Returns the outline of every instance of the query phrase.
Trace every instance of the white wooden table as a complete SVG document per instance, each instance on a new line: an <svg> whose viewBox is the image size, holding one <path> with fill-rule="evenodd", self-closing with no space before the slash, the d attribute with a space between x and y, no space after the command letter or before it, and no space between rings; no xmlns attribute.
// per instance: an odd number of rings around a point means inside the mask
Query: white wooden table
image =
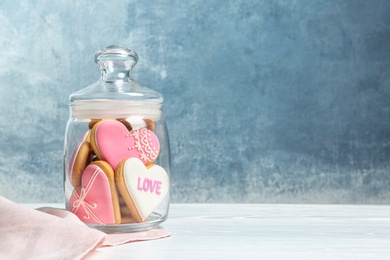
<svg viewBox="0 0 390 260"><path fill-rule="evenodd" d="M137 242L115 247L100 248L89 255L88 259L227 259L366 259L390 259L390 205L316 205L250 204L172 204L170 210L170 214L167 221L162 224L161 228L172 232L172 237L153 241Z"/></svg>

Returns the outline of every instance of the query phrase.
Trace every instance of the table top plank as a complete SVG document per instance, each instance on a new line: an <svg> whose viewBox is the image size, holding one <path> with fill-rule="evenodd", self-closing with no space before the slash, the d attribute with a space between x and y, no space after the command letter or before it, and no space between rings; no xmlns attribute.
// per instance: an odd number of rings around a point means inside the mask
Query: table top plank
<svg viewBox="0 0 390 260"><path fill-rule="evenodd" d="M172 204L168 220L162 224L161 228L173 232L171 237L158 240L132 243L114 247L101 248L89 254L87 259L225 259L370 259L390 259L390 205L347 205L269 204Z"/></svg>

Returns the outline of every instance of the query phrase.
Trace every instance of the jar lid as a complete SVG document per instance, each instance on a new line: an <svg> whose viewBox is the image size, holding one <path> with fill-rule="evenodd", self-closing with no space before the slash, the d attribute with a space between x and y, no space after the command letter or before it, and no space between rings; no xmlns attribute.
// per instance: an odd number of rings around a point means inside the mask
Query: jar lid
<svg viewBox="0 0 390 260"><path fill-rule="evenodd" d="M132 70L138 61L138 57L137 53L127 48L112 45L95 53L95 61L98 65L101 71L101 78L93 84L85 88L70 95L69 99L73 115L82 118L95 118L122 117L146 114L146 116L153 117L156 121L161 115L163 96L157 92L141 85L132 78Z"/></svg>

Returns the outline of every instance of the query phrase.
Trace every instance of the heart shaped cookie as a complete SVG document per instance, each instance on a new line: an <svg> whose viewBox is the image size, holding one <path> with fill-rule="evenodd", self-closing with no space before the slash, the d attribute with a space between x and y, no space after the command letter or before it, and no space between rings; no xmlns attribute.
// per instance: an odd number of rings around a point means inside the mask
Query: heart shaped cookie
<svg viewBox="0 0 390 260"><path fill-rule="evenodd" d="M76 188L73 192L69 200L69 207L70 211L79 217L82 221L87 223L108 224L117 224L121 222L118 196L115 184L114 172L109 164L103 161L95 161L88 165L82 173L81 182L81 187Z"/></svg>
<svg viewBox="0 0 390 260"><path fill-rule="evenodd" d="M131 158L123 160L118 166L115 177L117 187L136 222L140 223L147 219L151 214L161 203L166 197L169 191L169 178L167 172L160 166L152 164L145 166L141 160L137 158Z"/></svg>
<svg viewBox="0 0 390 260"><path fill-rule="evenodd" d="M90 131L87 131L82 138L81 142L78 144L72 154L71 158L69 162L68 173L68 179L74 187L76 187L80 186L81 182L81 175L86 166L87 165L91 162L92 158L92 150L91 146L89 142L89 135Z"/></svg>
<svg viewBox="0 0 390 260"><path fill-rule="evenodd" d="M94 151L99 159L107 161L113 168L115 170L120 162L124 159L129 158L139 158L145 165L154 161L157 157L159 152L160 146L158 138L153 132L146 128L135 129L130 132L121 122L114 120L103 120L93 125L91 136L91 144Z"/></svg>

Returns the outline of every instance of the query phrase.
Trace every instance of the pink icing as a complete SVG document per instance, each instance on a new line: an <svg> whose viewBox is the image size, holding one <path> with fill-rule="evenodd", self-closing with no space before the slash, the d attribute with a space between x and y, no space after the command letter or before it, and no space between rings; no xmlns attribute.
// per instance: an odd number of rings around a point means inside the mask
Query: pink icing
<svg viewBox="0 0 390 260"><path fill-rule="evenodd" d="M156 195L160 195L161 193L161 189L162 181L145 178L138 177L138 181L137 190L146 192L155 193Z"/></svg>
<svg viewBox="0 0 390 260"><path fill-rule="evenodd" d="M79 217L82 221L87 223L110 224L115 223L115 219L110 187L108 178L101 168L95 165L88 165L84 171L82 177L82 188L74 190L69 200L69 205L70 211Z"/></svg>
<svg viewBox="0 0 390 260"><path fill-rule="evenodd" d="M139 158L145 165L155 160L158 155L160 147L159 141L156 135L151 131L146 128L135 129L129 132L123 124L117 121L112 120L108 120L98 124L95 134L96 144L104 160L106 160L113 168L115 170L120 162L124 159L129 158Z"/></svg>

